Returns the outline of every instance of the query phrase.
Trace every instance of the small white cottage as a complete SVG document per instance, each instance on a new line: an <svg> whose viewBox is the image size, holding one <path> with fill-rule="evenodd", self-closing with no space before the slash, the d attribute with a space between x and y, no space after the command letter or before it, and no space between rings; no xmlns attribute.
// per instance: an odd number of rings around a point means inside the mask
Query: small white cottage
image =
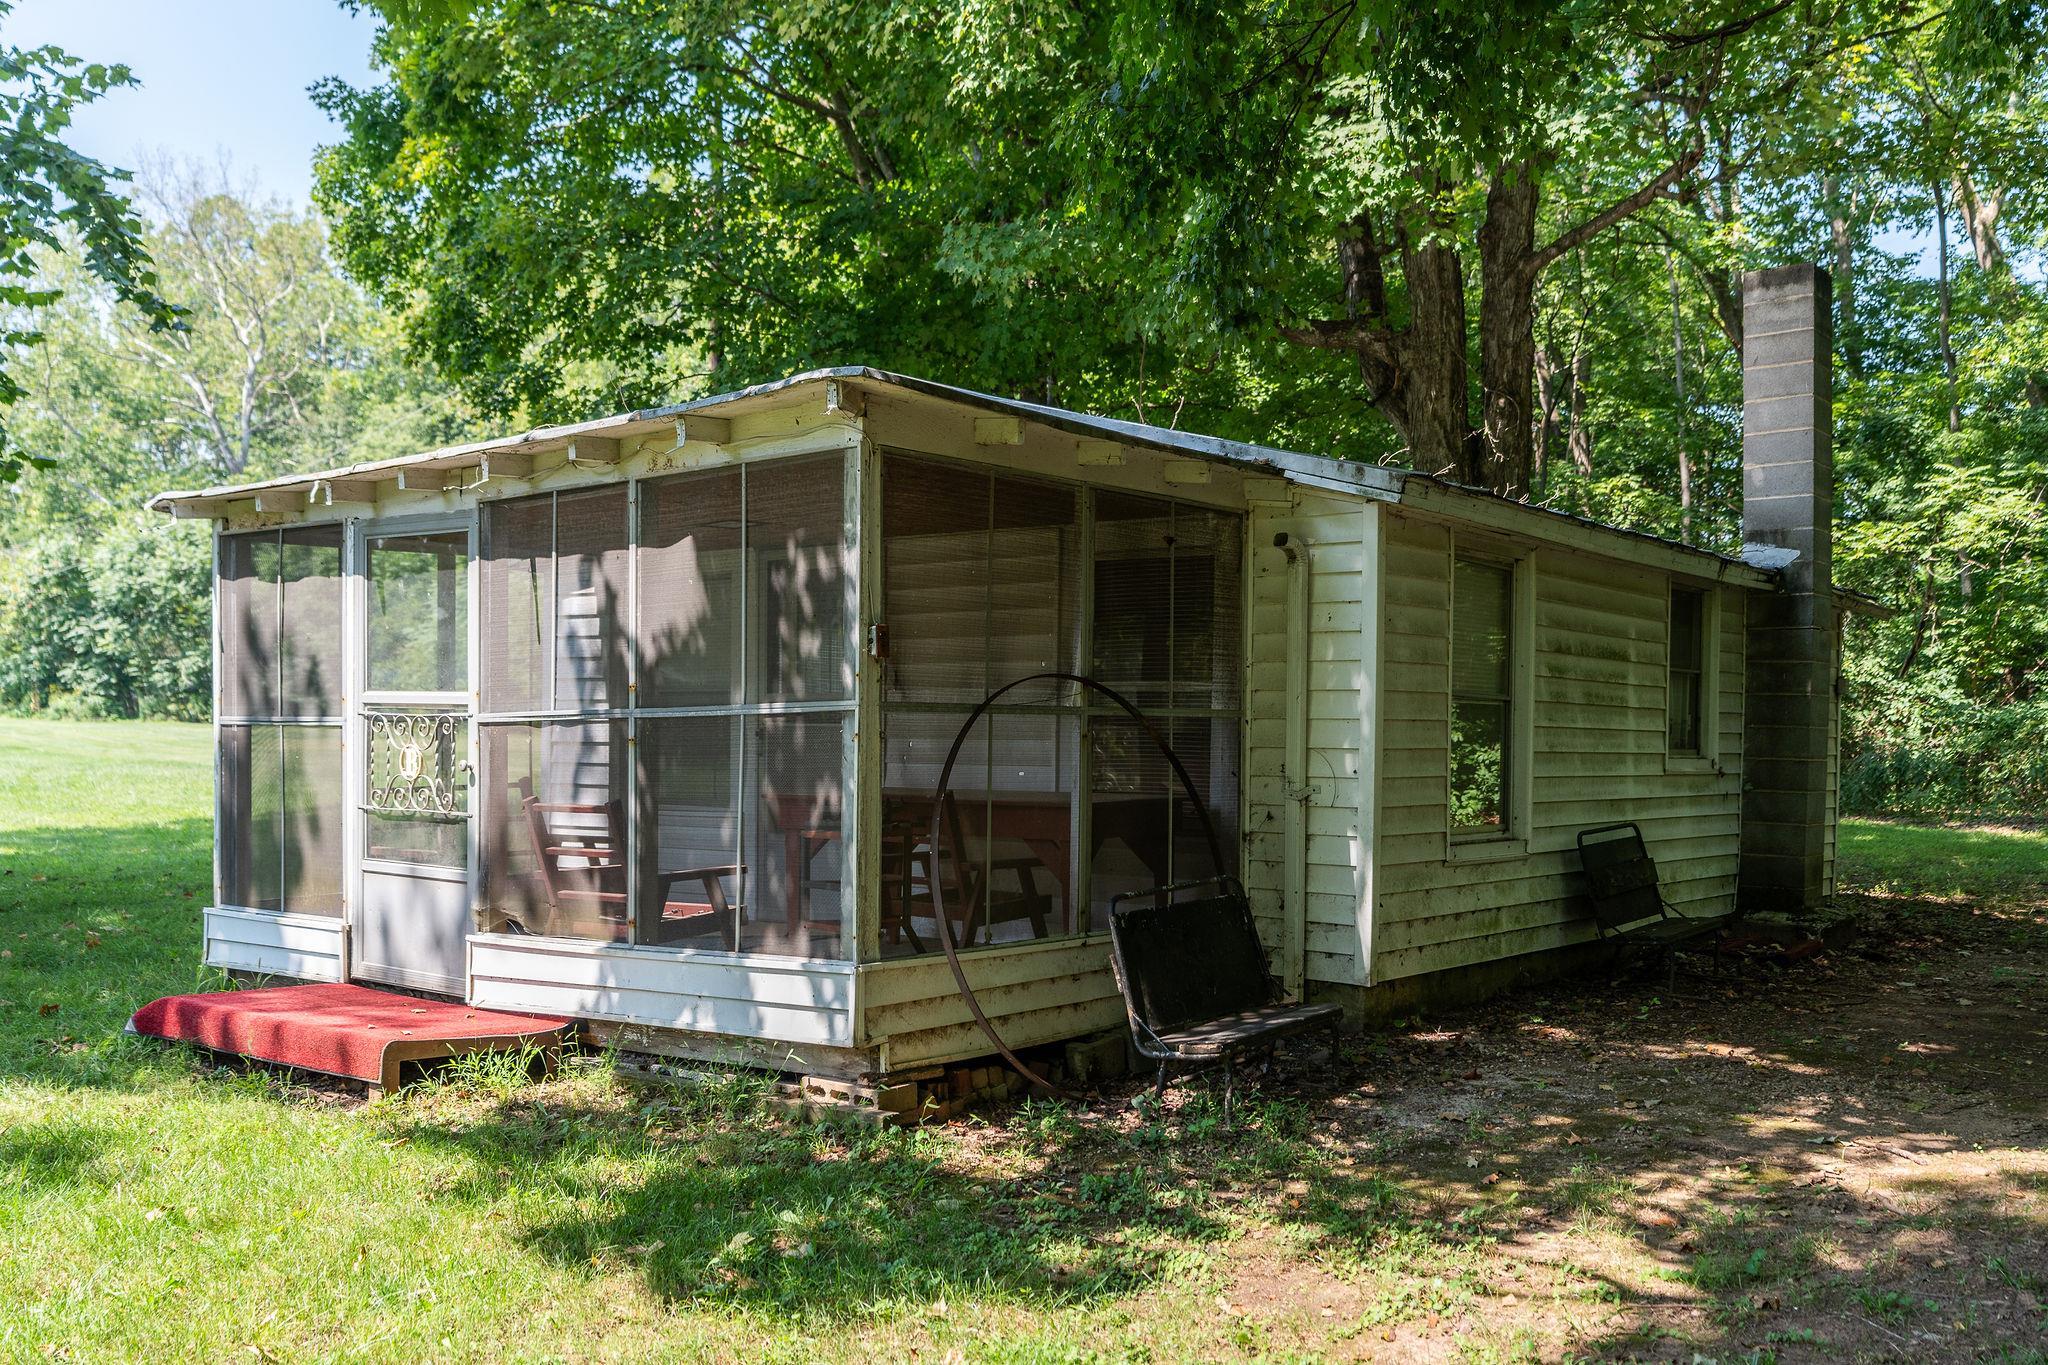
<svg viewBox="0 0 2048 1365"><path fill-rule="evenodd" d="M1221 871L1241 877L1287 988L1368 1011L1486 984L1595 937L1579 898L1574 832L1621 819L1640 823L1672 904L1691 914L1817 900L1832 878L1837 608L1829 580L1826 278L1806 268L1751 278L1746 521L1759 549L1739 560L1537 509L1419 475L1041 407L864 368L831 369L697 402L324 473L158 496L152 505L217 527L217 878L204 926L208 964L264 976L395 985L503 1009L571 1016L642 1049L867 1078L988 1053L938 949L933 878L982 1005L1013 1047L1120 1027L1103 919L1112 895ZM974 728L955 775L944 849L929 846L934 777L964 718L995 686L1040 671L1086 672L1131 697L1166 733L1226 839L1218 869L1189 803L1138 726L1070 684L1021 688Z"/></svg>

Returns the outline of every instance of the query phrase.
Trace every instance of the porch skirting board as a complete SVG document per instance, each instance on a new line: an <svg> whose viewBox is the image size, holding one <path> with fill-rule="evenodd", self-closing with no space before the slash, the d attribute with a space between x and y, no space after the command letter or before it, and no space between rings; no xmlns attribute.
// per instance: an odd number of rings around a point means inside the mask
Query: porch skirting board
<svg viewBox="0 0 2048 1365"><path fill-rule="evenodd" d="M341 918L227 907L208 907L203 913L204 965L227 970L316 982L341 982L347 978L347 925Z"/></svg>
<svg viewBox="0 0 2048 1365"><path fill-rule="evenodd" d="M468 941L469 1002L479 1006L791 1043L845 1047L853 1042L854 964L810 959L777 960L757 955L686 952L526 935L472 935Z"/></svg>

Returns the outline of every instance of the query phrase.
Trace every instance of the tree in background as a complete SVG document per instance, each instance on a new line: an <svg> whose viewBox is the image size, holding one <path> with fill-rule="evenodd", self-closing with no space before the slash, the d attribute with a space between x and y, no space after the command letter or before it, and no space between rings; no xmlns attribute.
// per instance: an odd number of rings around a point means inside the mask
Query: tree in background
<svg viewBox="0 0 2048 1365"><path fill-rule="evenodd" d="M178 329L178 310L162 295L144 243L141 222L118 188L129 176L72 150L62 139L77 108L134 81L127 67L84 63L52 45L28 50L0 41L0 484L10 483L43 458L24 448L13 428L10 410L24 392L12 370L23 352L43 344L40 317L64 296L43 271L39 252L72 252L85 275L137 310L156 332L168 334ZM12 0L0 0L0 22L12 11Z"/></svg>
<svg viewBox="0 0 2048 1365"><path fill-rule="evenodd" d="M184 303L183 327L170 334L79 265L73 253L44 251L36 286L53 297L40 323L46 339L30 353L13 419L14 438L40 469L0 491L0 706L90 715L204 716L208 704L209 558L204 530L142 511L147 496L171 488L389 457L466 438L479 428L452 393L404 363L394 320L338 272L320 220L266 200L226 172L160 165L145 168L137 197L152 215L143 241L159 267L163 291Z"/></svg>

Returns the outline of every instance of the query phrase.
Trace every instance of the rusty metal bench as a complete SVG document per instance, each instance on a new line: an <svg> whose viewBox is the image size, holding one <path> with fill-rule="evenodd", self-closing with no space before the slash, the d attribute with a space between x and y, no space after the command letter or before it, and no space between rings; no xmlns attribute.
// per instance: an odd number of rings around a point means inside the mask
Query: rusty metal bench
<svg viewBox="0 0 2048 1365"><path fill-rule="evenodd" d="M1125 1002L1134 1045L1140 1054L1158 1065L1155 1098L1163 1099L1171 1071L1221 1066L1225 1072L1224 1115L1227 1124L1234 1118L1235 1064L1247 1051L1270 1048L1281 1039L1320 1028L1330 1030L1330 1056L1334 1060L1342 1012L1338 1005L1287 1003L1272 976L1244 891L1233 879L1218 878L1114 896L1109 911L1113 968ZM1213 885L1213 894L1175 903L1173 896Z"/></svg>

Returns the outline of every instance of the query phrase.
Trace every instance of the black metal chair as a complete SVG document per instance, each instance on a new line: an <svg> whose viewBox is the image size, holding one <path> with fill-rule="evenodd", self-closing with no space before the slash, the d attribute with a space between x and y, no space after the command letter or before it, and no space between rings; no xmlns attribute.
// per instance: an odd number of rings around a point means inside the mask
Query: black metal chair
<svg viewBox="0 0 2048 1365"><path fill-rule="evenodd" d="M1330 1055L1334 1061L1343 1010L1335 1004L1287 1004L1274 980L1243 889L1233 878L1217 878L1115 896L1109 910L1113 965L1137 1051L1158 1066L1155 1098L1163 1098L1171 1072L1222 1065L1225 1079L1224 1112L1226 1124L1234 1120L1235 1060L1252 1048L1269 1048L1279 1039L1318 1028L1330 1029ZM1172 896L1213 884L1214 894L1176 903Z"/></svg>
<svg viewBox="0 0 2048 1365"><path fill-rule="evenodd" d="M1599 937L1621 943L1627 951L1662 955L1667 967L1667 978L1675 973L1675 953L1680 947L1720 933L1734 916L1687 916L1676 911L1662 898L1656 864L1648 854L1640 829L1634 822L1622 822L1583 830L1575 837L1582 867L1587 879L1589 899Z"/></svg>

